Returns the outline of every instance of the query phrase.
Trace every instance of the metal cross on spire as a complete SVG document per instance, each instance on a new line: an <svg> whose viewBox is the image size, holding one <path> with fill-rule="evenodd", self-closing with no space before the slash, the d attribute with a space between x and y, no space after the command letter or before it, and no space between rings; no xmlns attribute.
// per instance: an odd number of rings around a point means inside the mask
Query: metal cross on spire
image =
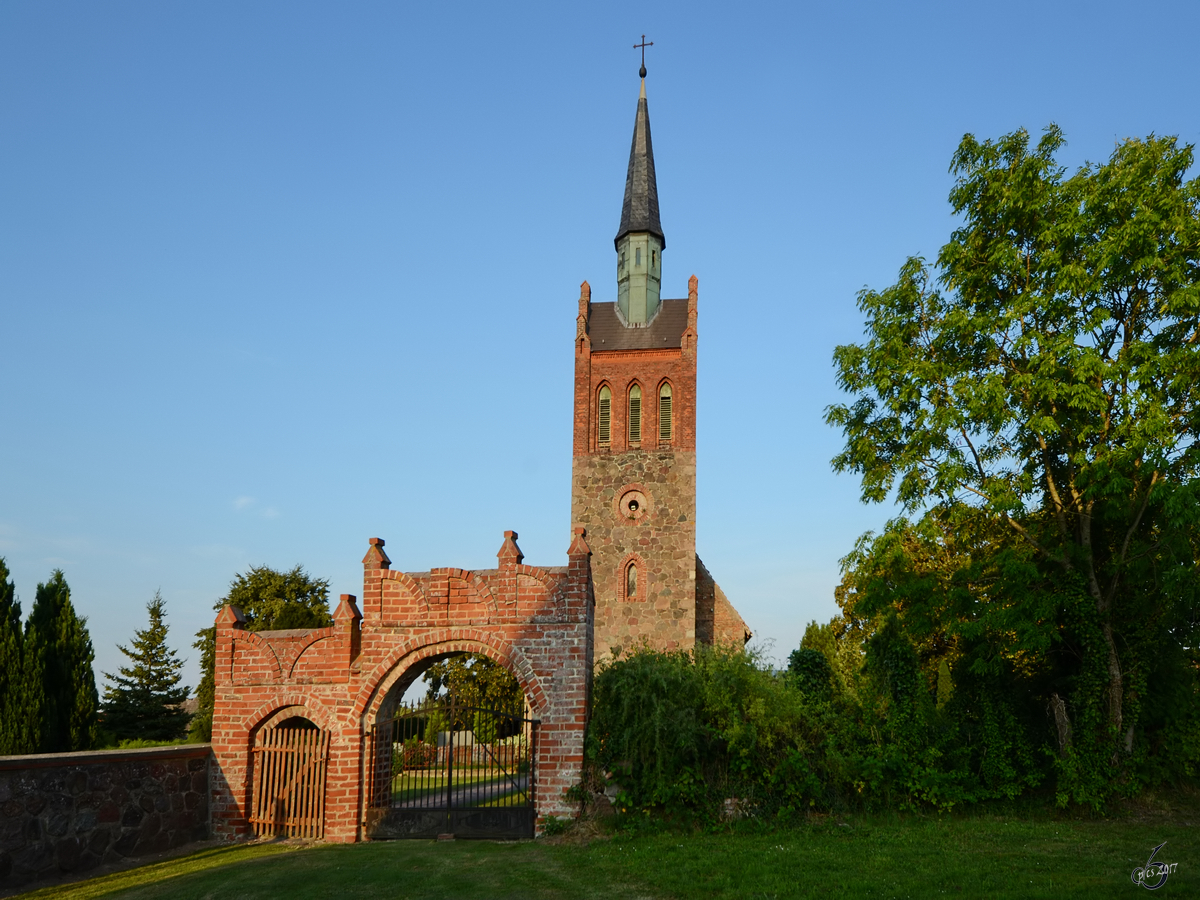
<svg viewBox="0 0 1200 900"><path fill-rule="evenodd" d="M637 45L633 45L633 49L641 49L642 58L641 59L641 67L639 71L640 77L644 78L646 77L645 56L645 48L649 46L653 46L653 42L645 42L645 34L643 34L641 43Z"/></svg>

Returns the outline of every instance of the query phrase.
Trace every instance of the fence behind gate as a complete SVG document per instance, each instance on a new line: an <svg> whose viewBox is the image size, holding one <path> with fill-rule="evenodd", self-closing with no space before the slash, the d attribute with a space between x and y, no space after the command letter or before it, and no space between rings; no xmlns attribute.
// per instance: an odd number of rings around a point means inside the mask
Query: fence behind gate
<svg viewBox="0 0 1200 900"><path fill-rule="evenodd" d="M379 722L371 734L371 808L367 818L367 834L371 839L427 838L446 833L464 837L511 839L534 836L534 745L537 723L521 709L499 710L460 703L449 696L401 707L393 716Z"/></svg>

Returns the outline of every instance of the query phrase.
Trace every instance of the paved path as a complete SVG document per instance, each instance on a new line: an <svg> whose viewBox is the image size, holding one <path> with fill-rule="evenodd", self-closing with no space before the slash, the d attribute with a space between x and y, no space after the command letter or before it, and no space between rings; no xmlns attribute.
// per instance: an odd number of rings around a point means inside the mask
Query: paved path
<svg viewBox="0 0 1200 900"><path fill-rule="evenodd" d="M471 808L481 806L500 796L515 790L526 791L528 784L528 774L501 776L485 781L479 781L459 787L451 786L450 797L450 806L454 808ZM428 808L445 808L446 799L446 790L444 786L435 789L431 788L425 795L395 805L399 808L409 809Z"/></svg>

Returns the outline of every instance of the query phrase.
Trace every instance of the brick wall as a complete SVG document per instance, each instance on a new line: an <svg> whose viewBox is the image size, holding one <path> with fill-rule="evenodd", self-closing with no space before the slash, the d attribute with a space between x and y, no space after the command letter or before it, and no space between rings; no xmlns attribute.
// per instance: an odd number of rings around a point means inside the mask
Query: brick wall
<svg viewBox="0 0 1200 900"><path fill-rule="evenodd" d="M143 749L0 757L0 887L8 888L67 873L83 872L105 863L168 849L209 837L209 745L185 745Z"/></svg>
<svg viewBox="0 0 1200 900"><path fill-rule="evenodd" d="M732 605L703 562L697 556L696 568L697 642L742 648L753 634Z"/></svg>
<svg viewBox="0 0 1200 900"><path fill-rule="evenodd" d="M572 810L563 793L580 778L592 660L593 603L588 546L581 529L575 532L565 567L526 567L514 532L506 532L496 569L475 572L451 567L415 573L393 571L382 540L372 539L365 558L361 613L353 595L343 595L332 628L252 633L245 631L240 613L228 607L217 617L217 658L213 750L217 765L212 782L213 834L229 840L249 834L252 745L261 729L299 715L331 733L325 804L325 840L341 842L361 840L366 812L367 736L429 662L452 652L481 653L506 666L521 683L534 718L539 719L535 792L538 817L566 815Z"/></svg>
<svg viewBox="0 0 1200 900"><path fill-rule="evenodd" d="M574 457L597 453L619 453L630 449L653 450L668 449L694 451L696 446L696 400L698 283L694 275L689 281L688 322L678 347L617 351L603 351L593 347L587 331L592 291L586 280L581 286L575 343ZM639 384L643 392L642 439L635 448L628 444L626 397L633 383ZM611 443L606 449L598 445L596 428L599 389L607 384L612 392ZM658 390L664 380L672 385L672 438L668 445L660 446L658 424Z"/></svg>

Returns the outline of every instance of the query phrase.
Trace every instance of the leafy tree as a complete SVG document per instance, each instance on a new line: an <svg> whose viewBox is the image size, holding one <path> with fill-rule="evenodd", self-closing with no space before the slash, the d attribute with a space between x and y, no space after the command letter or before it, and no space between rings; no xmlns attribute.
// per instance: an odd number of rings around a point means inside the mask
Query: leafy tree
<svg viewBox="0 0 1200 900"><path fill-rule="evenodd" d="M118 675L105 674L111 683L105 688L104 707L104 727L120 740L133 739L160 741L179 739L185 735L190 716L182 707L189 695L188 687L180 685L183 662L166 643L167 633L165 602L158 591L147 605L149 627L136 632L131 648L117 646L133 665L120 667Z"/></svg>
<svg viewBox="0 0 1200 900"><path fill-rule="evenodd" d="M804 651L817 651L825 657L832 682L832 695L851 701L856 700L856 681L863 664L863 636L859 634L851 635L845 619L836 620L823 625L811 620L806 629L799 650ZM789 669L793 671L789 657Z"/></svg>
<svg viewBox="0 0 1200 900"><path fill-rule="evenodd" d="M833 671L827 658L820 650L801 647L790 654L788 670L794 684L804 695L819 699L831 699L833 694Z"/></svg>
<svg viewBox="0 0 1200 900"><path fill-rule="evenodd" d="M437 744L440 733L450 730L451 724L441 706L437 705L428 706L428 711L424 721L422 733L424 741L431 744Z"/></svg>
<svg viewBox="0 0 1200 900"><path fill-rule="evenodd" d="M94 651L84 618L77 616L70 598L70 590L61 570L55 570L48 582L39 584L24 636L27 683L41 684L42 708L39 748L41 752L62 752L92 748L95 741L99 700L93 669Z"/></svg>
<svg viewBox="0 0 1200 900"><path fill-rule="evenodd" d="M328 606L329 580L309 576L299 564L284 573L265 566L252 566L246 574L237 574L231 583L228 594L213 605L218 611L228 604L239 608L245 616L247 630L260 631L324 627L331 625L332 621Z"/></svg>
<svg viewBox="0 0 1200 900"><path fill-rule="evenodd" d="M244 574L237 574L230 584L229 592L213 605L218 611L228 604L237 607L246 616L246 630L259 631L326 627L333 624L328 604L329 580L311 577L299 564L284 573L266 566L253 566ZM201 652L201 680L197 690L198 709L192 724L193 737L208 741L211 737L215 682L215 627L199 631L193 646Z"/></svg>
<svg viewBox="0 0 1200 900"><path fill-rule="evenodd" d="M1020 662L1059 721L1058 733L1086 737L1064 747L1062 773L1078 800L1099 797L1129 754L1168 695L1193 707L1200 618L1197 585L1200 442L1200 179L1185 180L1194 154L1172 138L1127 139L1104 164L1086 165L1071 175L1055 160L1064 138L1052 125L1034 147L1024 130L984 143L966 135L953 158L951 204L961 221L932 268L919 258L906 261L894 286L859 293L869 339L834 351L839 383L854 399L828 408L827 421L842 428L847 443L833 466L861 474L863 500L879 502L893 494L910 513L923 512L924 551L938 546L927 529L968 537L972 553L959 553L947 542L915 570L889 584L882 554L902 548L905 523L879 547L864 548L874 607L908 604L906 623L932 642L969 631L977 654L970 662L976 675L993 675Z"/></svg>
<svg viewBox="0 0 1200 900"><path fill-rule="evenodd" d="M477 710L473 715L472 730L475 740L481 743L491 743L499 738L500 730L497 726L497 718L483 710Z"/></svg>
<svg viewBox="0 0 1200 900"><path fill-rule="evenodd" d="M201 677L196 690L197 709L191 721L188 739L195 742L206 742L211 740L212 732L213 713L215 704L215 626L197 632L193 647L200 651L200 663Z"/></svg>
<svg viewBox="0 0 1200 900"><path fill-rule="evenodd" d="M460 705L478 707L510 713L521 713L524 694L517 679L502 665L485 656L474 654L461 654L436 662L423 673L422 678L427 685L427 699L432 700L444 690L454 694Z"/></svg>

